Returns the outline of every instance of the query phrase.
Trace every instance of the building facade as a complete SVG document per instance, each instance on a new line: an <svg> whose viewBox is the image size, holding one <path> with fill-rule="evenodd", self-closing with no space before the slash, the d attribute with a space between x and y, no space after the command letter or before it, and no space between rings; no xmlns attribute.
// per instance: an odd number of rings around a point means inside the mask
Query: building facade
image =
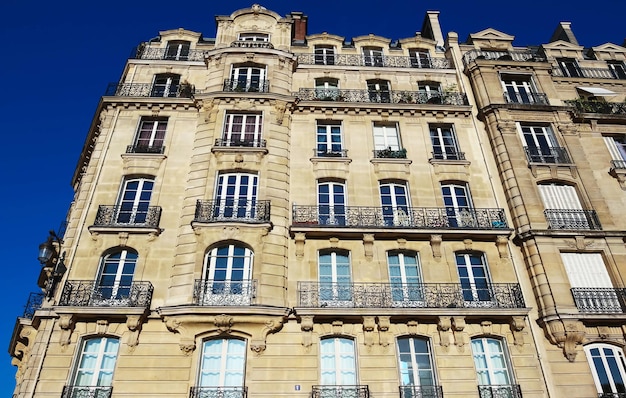
<svg viewBox="0 0 626 398"><path fill-rule="evenodd" d="M216 18L217 30L214 40L184 29L162 31L157 38L141 44L127 62L120 81L110 85L99 103L72 181L75 191L64 233L51 234L39 281L45 295L33 295L33 308L17 320L9 350L17 367L15 397L314 397L584 397L624 392L624 301L620 265L626 253L622 220L626 169L622 105L597 98L624 99L626 48L608 44L590 50L579 47L568 24L561 24L550 43L529 49L512 47L513 36L490 29L471 35L463 44L453 32L443 37L437 12L427 11L420 33L397 41L373 34L348 39L327 33L308 35L307 16L296 11L283 17L257 5Z"/></svg>

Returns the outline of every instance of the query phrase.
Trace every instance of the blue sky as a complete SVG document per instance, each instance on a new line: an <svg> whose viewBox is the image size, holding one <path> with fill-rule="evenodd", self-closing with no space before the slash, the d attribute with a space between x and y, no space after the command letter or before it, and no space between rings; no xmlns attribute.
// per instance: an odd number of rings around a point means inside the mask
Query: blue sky
<svg viewBox="0 0 626 398"><path fill-rule="evenodd" d="M22 314L29 292L37 290L36 282L39 270L36 251L50 229L57 229L64 218L73 196L70 182L98 101L108 83L118 81L126 59L135 45L158 35L159 31L182 27L203 33L205 37L215 37L214 15L227 15L237 9L249 7L254 1L192 1L173 3L160 0L111 1L101 2L59 0L55 2L36 0L1 0L0 15L4 16L0 29L3 50L0 56L0 70L3 81L0 99L0 133L4 138L4 154L0 159L1 181L6 182L0 201L0 220L5 229L3 246L6 250L3 263L6 274L0 281L0 293L4 309L0 326L0 348L8 346L16 316ZM347 37L373 33L392 39L410 37L420 30L426 10L439 10L443 32L456 31L463 42L472 33L491 27L515 36L514 45L538 44L547 42L560 21L570 21L580 45L595 46L609 42L621 45L626 35L623 19L626 14L626 0L606 0L599 6L594 1L545 1L527 0L523 2L435 0L422 1L400 0L373 1L341 0L304 0L288 1L270 0L258 3L282 15L299 10L309 16L309 34L327 32ZM0 356L0 396L9 396L13 392L15 368L10 365L10 355Z"/></svg>

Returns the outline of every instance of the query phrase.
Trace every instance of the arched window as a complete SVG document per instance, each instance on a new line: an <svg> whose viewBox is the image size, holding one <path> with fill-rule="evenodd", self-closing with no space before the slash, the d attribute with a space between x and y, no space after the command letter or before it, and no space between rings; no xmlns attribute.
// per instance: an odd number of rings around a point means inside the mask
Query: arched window
<svg viewBox="0 0 626 398"><path fill-rule="evenodd" d="M345 186L343 182L333 181L319 181L317 186L318 190L318 215L320 224L331 225L346 225L346 203Z"/></svg>
<svg viewBox="0 0 626 398"><path fill-rule="evenodd" d="M319 276L319 296L320 306L325 307L350 307L353 305L352 300L352 288L349 252L337 250L325 250L319 252L318 264Z"/></svg>
<svg viewBox="0 0 626 398"><path fill-rule="evenodd" d="M258 175L251 173L219 173L218 178L215 196L214 219L232 219L255 220L257 216L257 195Z"/></svg>
<svg viewBox="0 0 626 398"><path fill-rule="evenodd" d="M410 217L411 213L409 209L410 205L407 187L405 182L399 181L386 181L384 182L380 182L379 186L382 209L383 219L385 226L410 226L411 222Z"/></svg>
<svg viewBox="0 0 626 398"><path fill-rule="evenodd" d="M138 255L133 249L124 249L108 254L102 258L99 275L97 283L98 300L104 300L107 302L115 301L117 305L121 305L125 301L129 301L131 297L132 284Z"/></svg>
<svg viewBox="0 0 626 398"><path fill-rule="evenodd" d="M592 374L599 396L604 396L611 397L626 394L626 359L623 350L618 347L602 343L585 345L584 349L586 356L592 371Z"/></svg>
<svg viewBox="0 0 626 398"><path fill-rule="evenodd" d="M333 337L331 338L325 338L320 341L320 366L321 372L320 379L320 383L325 386L353 386L357 385L357 372L355 350L355 345L352 339L340 337Z"/></svg>
<svg viewBox="0 0 626 398"><path fill-rule="evenodd" d="M118 199L115 224L145 224L156 220L150 220L150 202L153 186L154 188L154 179L150 178L129 178L124 181L120 195Z"/></svg>
<svg viewBox="0 0 626 398"><path fill-rule="evenodd" d="M67 396L76 397L110 397L112 380L119 348L119 339L112 337L97 337L84 340L82 344L80 355L76 364L73 377L73 381L70 387L71 391Z"/></svg>
<svg viewBox="0 0 626 398"><path fill-rule="evenodd" d="M180 75L174 74L157 74L154 78L151 94L152 97L177 97L179 93Z"/></svg>
<svg viewBox="0 0 626 398"><path fill-rule="evenodd" d="M215 247L206 254L205 261L205 276L200 287L200 291L195 294L199 296L201 305L249 305L253 296L253 283L251 279L253 262L253 252L249 248L234 243Z"/></svg>
<svg viewBox="0 0 626 398"><path fill-rule="evenodd" d="M401 393L401 397L405 398L420 397L438 397L442 396L439 389L436 384L432 355L430 345L428 339L417 337L401 337L397 339L398 359L398 364L400 375Z"/></svg>
<svg viewBox="0 0 626 398"><path fill-rule="evenodd" d="M441 185L442 195L448 221L450 227L457 228L469 228L477 226L477 222L474 211L468 186L466 184L458 183L442 183Z"/></svg>
<svg viewBox="0 0 626 398"><path fill-rule="evenodd" d="M267 92L266 75L266 69L265 65L248 63L244 64L232 65L231 76L230 83L226 85L225 90L227 91L246 92Z"/></svg>
<svg viewBox="0 0 626 398"><path fill-rule="evenodd" d="M246 342L242 340L229 338L231 339L213 339L205 341L202 346L202 354L200 367L198 387L195 388L197 395L191 395L197 397L241 397L245 396L243 392L245 390L244 383L246 356Z"/></svg>
<svg viewBox="0 0 626 398"><path fill-rule="evenodd" d="M507 353L502 340L493 338L473 338L471 344L472 352L478 380L479 395L482 397L522 397L521 392L518 385L513 384L513 377Z"/></svg>

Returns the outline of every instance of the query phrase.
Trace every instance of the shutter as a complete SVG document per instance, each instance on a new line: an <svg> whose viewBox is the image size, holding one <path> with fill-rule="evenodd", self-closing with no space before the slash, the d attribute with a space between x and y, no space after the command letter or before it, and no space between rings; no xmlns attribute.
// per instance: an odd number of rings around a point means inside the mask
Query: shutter
<svg viewBox="0 0 626 398"><path fill-rule="evenodd" d="M601 254L597 253L560 253L571 287L600 288L614 288L603 260Z"/></svg>
<svg viewBox="0 0 626 398"><path fill-rule="evenodd" d="M559 209L578 210L582 210L582 206L579 200L575 189L573 186L552 184L540 184L538 187L545 209Z"/></svg>

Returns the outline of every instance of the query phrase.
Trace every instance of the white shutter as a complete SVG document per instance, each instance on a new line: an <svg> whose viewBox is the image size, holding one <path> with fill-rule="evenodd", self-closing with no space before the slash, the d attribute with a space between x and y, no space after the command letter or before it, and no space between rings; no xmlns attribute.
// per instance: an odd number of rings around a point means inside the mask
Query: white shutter
<svg viewBox="0 0 626 398"><path fill-rule="evenodd" d="M612 161L613 160L618 160L622 159L622 156L619 151L612 136L604 136L603 138L611 156Z"/></svg>
<svg viewBox="0 0 626 398"><path fill-rule="evenodd" d="M603 260L601 254L597 253L560 253L571 287L600 288L614 288Z"/></svg>
<svg viewBox="0 0 626 398"><path fill-rule="evenodd" d="M573 186L553 184L540 184L538 187L545 209L559 209L578 210L582 210L582 206L579 200L575 189Z"/></svg>

